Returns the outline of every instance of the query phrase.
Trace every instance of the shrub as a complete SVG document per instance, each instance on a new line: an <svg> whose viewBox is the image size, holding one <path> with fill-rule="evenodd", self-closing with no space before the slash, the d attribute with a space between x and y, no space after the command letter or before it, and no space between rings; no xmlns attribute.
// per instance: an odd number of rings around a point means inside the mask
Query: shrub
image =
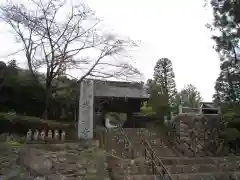
<svg viewBox="0 0 240 180"><path fill-rule="evenodd" d="M227 128L223 133L222 131L221 135L227 142L236 141L234 140L239 140L240 138L240 132L235 128Z"/></svg>
<svg viewBox="0 0 240 180"><path fill-rule="evenodd" d="M149 116L156 116L156 112L154 111L153 111L152 107L148 106L150 107L143 106L141 109L141 111L144 115Z"/></svg>
<svg viewBox="0 0 240 180"><path fill-rule="evenodd" d="M37 130L47 129L45 130L52 129L56 129L68 131L68 130L73 129L74 125L72 122L72 124L68 123L60 123L55 121L47 120L39 119L41 118L27 116L15 114L16 113L0 113L0 133L8 133L24 135L28 132L29 129L34 130L39 129Z"/></svg>
<svg viewBox="0 0 240 180"><path fill-rule="evenodd" d="M240 130L240 120L236 119L234 120L226 120L228 124L227 125L228 128L236 128L239 132Z"/></svg>

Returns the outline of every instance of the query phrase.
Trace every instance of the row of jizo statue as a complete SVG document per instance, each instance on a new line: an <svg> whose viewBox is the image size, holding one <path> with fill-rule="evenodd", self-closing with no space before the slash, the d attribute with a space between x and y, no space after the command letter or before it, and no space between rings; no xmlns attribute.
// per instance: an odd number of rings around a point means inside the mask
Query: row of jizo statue
<svg viewBox="0 0 240 180"><path fill-rule="evenodd" d="M40 131L36 129L34 132L30 129L29 130L27 133L26 139L27 141L36 140L59 140L64 141L66 136L66 133L63 129L62 131L56 130L50 130L46 131L44 130Z"/></svg>

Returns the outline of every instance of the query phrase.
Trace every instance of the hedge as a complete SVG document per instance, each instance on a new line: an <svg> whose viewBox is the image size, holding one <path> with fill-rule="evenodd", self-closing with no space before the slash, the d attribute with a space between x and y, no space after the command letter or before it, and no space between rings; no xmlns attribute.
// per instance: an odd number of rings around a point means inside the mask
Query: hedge
<svg viewBox="0 0 240 180"><path fill-rule="evenodd" d="M225 129L221 134L222 139L223 138L228 142L235 141L240 139L240 132L235 128L229 128Z"/></svg>
<svg viewBox="0 0 240 180"><path fill-rule="evenodd" d="M239 132L240 130L240 120L238 119L230 120L226 119L227 124L228 122L227 127L230 128L236 128Z"/></svg>
<svg viewBox="0 0 240 180"><path fill-rule="evenodd" d="M33 131L37 129L40 130L44 129L47 130L51 129L53 130L55 129L68 131L74 129L74 123L62 123L54 121L48 120L44 120L36 117L32 117L28 116L20 115L12 113L0 113L0 134L3 133L9 133L22 135L26 135L29 129L33 130Z"/></svg>

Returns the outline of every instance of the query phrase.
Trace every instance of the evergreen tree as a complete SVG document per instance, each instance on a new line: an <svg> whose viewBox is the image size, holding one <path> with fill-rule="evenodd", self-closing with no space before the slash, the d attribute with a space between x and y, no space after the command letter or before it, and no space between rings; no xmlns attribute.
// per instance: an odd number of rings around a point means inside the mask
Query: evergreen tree
<svg viewBox="0 0 240 180"><path fill-rule="evenodd" d="M193 108L198 108L200 104L200 103L202 100L201 94L194 85L190 84L186 86L177 94L176 101L177 99L177 104L180 104L180 101L182 105L183 103L183 106L187 106Z"/></svg>
<svg viewBox="0 0 240 180"><path fill-rule="evenodd" d="M222 61L228 61L232 63L233 64L239 63L239 54L240 26L240 5L239 0L231 0L233 1L225 0L211 0L211 4L213 9L214 20L212 25L208 25L214 32L218 32L211 37L215 40L216 44L215 48L216 50L219 54Z"/></svg>
<svg viewBox="0 0 240 180"><path fill-rule="evenodd" d="M240 101L240 85L238 76L239 72L236 67L235 64L233 68L226 60L221 66L221 71L218 78L217 79L215 85L215 93L213 96L214 101L216 102L216 101L224 103L228 103L232 102L235 103L239 103Z"/></svg>
<svg viewBox="0 0 240 180"><path fill-rule="evenodd" d="M240 71L239 65L240 61L240 51L239 44L240 36L240 5L239 0L231 0L233 1L225 0L211 0L211 4L213 11L214 19L213 24L207 26L214 32L212 38L215 40L216 44L215 48L218 53L220 57L221 62L221 72L219 76L216 81L215 88L216 92L213 97L215 101L224 102L230 102L239 103Z"/></svg>
<svg viewBox="0 0 240 180"><path fill-rule="evenodd" d="M162 119L163 121L164 116L170 115L169 114L169 106L167 102L168 102L167 97L166 95L161 93L162 86L161 85L156 83L156 81L152 81L151 85L150 94L149 106L152 107L152 110L157 113L155 114L158 116L159 120Z"/></svg>
<svg viewBox="0 0 240 180"><path fill-rule="evenodd" d="M163 99L168 106L174 102L175 97L177 93L175 79L175 75L173 71L172 62L167 58L162 58L158 60L154 68L154 82L159 86L158 90L158 94L161 94L164 99Z"/></svg>

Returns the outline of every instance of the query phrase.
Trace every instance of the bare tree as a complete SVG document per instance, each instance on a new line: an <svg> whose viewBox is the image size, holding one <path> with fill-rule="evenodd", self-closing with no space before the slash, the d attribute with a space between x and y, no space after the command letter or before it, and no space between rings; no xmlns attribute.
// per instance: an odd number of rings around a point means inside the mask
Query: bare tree
<svg viewBox="0 0 240 180"><path fill-rule="evenodd" d="M27 5L15 3L9 1L0 6L0 18L11 27L18 42L22 44L24 54L25 54L29 70L34 76L38 80L37 72L44 69L45 73L44 81L46 94L45 118L47 118L49 107L49 100L52 94L55 90L52 84L53 80L59 76L63 75L67 75L69 70L76 69L82 70L82 77L78 80L81 81L88 76L105 78L131 76L141 73L127 61L122 61L119 57L127 52L128 48L135 47L137 44L127 38L120 38L110 33L104 33L100 31L100 20L96 18L94 12L84 4L71 4L63 0L29 0Z"/></svg>

